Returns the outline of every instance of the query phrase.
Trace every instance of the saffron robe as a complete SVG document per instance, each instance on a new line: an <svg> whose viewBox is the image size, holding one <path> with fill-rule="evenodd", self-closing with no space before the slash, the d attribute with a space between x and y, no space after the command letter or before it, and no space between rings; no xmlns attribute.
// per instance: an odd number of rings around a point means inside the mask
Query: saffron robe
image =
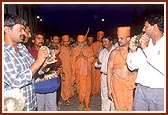
<svg viewBox="0 0 168 115"><path fill-rule="evenodd" d="M93 52L89 46L87 45L86 45L82 48L81 48L78 46L75 47L72 52L71 59L73 74L75 77L76 85L79 101L80 102L85 102L86 106L87 104L88 106L90 97L91 89L91 64L93 61Z"/></svg>
<svg viewBox="0 0 168 115"><path fill-rule="evenodd" d="M113 67L112 84L112 93L115 105L117 111L132 111L133 103L133 91L135 87L136 72L130 72L127 68L126 64L126 60L125 60L128 54L128 50L127 49L121 50L121 53L118 47L116 50L116 52L113 61Z"/></svg>
<svg viewBox="0 0 168 115"><path fill-rule="evenodd" d="M91 84L91 94L93 95L101 93L100 92L100 75L101 77L100 69L96 68L95 67L95 63L97 62L98 58L99 57L96 57L95 57L93 62L92 65L92 69ZM97 55L98 56L98 54L100 50L102 47L102 42L98 41L94 42L90 47L92 48L94 55Z"/></svg>
<svg viewBox="0 0 168 115"><path fill-rule="evenodd" d="M61 46L60 51L60 55L59 55L62 61L62 64L64 76L63 77L65 78L62 78L61 83L61 97L64 101L67 100L73 96L74 96L74 92L73 87L74 78L72 74L71 60L71 56L70 58L72 52L72 48L70 45L69 47Z"/></svg>

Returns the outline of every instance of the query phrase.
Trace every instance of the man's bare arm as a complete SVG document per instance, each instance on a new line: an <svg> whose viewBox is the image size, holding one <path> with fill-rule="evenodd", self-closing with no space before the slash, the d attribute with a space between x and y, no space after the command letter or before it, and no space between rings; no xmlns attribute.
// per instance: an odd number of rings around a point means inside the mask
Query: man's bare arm
<svg viewBox="0 0 168 115"><path fill-rule="evenodd" d="M108 94L109 98L112 99L112 81L113 67L113 62L114 56L114 52L113 50L110 54L107 65L107 80Z"/></svg>

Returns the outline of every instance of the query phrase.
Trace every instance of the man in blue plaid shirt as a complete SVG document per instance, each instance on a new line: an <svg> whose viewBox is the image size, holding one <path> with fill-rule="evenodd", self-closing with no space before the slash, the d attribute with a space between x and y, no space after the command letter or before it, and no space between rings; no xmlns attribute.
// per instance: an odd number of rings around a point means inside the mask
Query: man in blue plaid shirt
<svg viewBox="0 0 168 115"><path fill-rule="evenodd" d="M36 79L32 76L37 72L44 62L46 57L48 57L49 53L48 55L47 49L41 48L38 53L37 59L35 60L28 51L27 48L20 42L23 42L25 37L25 28L26 22L18 16L9 14L5 14L4 17L4 55L4 62L3 60L4 68L4 91L9 90L15 88L20 88L26 98L26 100L25 104L24 111L33 111L37 109L37 102L35 92L34 83L34 79Z"/></svg>

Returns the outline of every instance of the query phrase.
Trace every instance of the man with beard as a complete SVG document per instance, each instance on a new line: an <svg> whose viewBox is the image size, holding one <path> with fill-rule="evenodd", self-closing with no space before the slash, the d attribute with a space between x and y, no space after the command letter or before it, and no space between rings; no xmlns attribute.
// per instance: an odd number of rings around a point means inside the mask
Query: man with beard
<svg viewBox="0 0 168 115"><path fill-rule="evenodd" d="M91 46L94 42L94 37L90 36L88 36L87 41L88 46Z"/></svg>
<svg viewBox="0 0 168 115"><path fill-rule="evenodd" d="M85 103L85 109L86 111L90 111L89 105L90 101L91 85L91 65L93 61L93 53L91 49L86 43L86 37L83 35L78 35L77 38L77 42L78 46L77 46L72 50L71 59L71 64L72 68L73 76L75 76L76 87L79 101L80 103L78 107L79 110L82 110Z"/></svg>
<svg viewBox="0 0 168 115"><path fill-rule="evenodd" d="M118 39L119 47L118 47L112 51L110 55L108 60L107 73L108 92L108 95L111 100L114 100L114 103L117 111L130 111L132 110L133 100L133 90L135 87L135 82L136 74L133 72L131 72L127 69L126 60L128 52L128 45L130 38L130 27L118 27L117 30Z"/></svg>
<svg viewBox="0 0 168 115"><path fill-rule="evenodd" d="M27 49L22 43L25 37L25 28L26 22L21 18L15 15L7 14L4 17L4 56L3 60L4 64L4 91L10 90L16 88L20 88L26 98L25 106L23 110L26 111L33 111L37 109L37 102L35 93L34 82L34 74L36 73L43 63L48 55L48 53L46 49L41 49L37 52L37 56L36 61L30 54Z"/></svg>

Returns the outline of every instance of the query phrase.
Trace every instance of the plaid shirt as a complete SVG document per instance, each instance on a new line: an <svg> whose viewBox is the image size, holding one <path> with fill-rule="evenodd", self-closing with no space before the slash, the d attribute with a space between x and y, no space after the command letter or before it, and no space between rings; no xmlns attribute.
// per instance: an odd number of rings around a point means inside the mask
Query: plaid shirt
<svg viewBox="0 0 168 115"><path fill-rule="evenodd" d="M37 107L37 101L35 93L34 82L34 78L32 78L32 73L30 69L29 68L35 60L34 59L28 51L26 47L22 44L17 44L17 49L18 47L19 52L16 52L14 48L13 47L9 45L4 42L4 62L3 60L4 66L4 90L9 90L13 88L19 88L23 91L24 95L26 98L26 104L24 110L27 111L35 110Z"/></svg>

